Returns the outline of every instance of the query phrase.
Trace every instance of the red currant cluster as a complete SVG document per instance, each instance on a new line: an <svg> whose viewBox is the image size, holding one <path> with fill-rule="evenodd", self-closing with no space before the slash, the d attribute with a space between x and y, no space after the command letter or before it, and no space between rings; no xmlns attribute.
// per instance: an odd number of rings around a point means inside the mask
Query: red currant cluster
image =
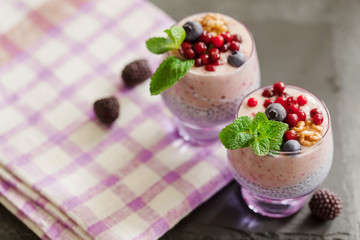
<svg viewBox="0 0 360 240"><path fill-rule="evenodd" d="M307 103L307 99L305 95L301 95L296 98L289 96L284 92L285 88L285 84L282 82L278 82L273 85L273 89L265 89L261 95L265 97L270 98L276 95L279 96L275 99L274 103L278 103L282 105L286 110L287 114L285 121L290 127L296 126L299 121L306 121L306 113L300 108ZM264 102L264 106L265 108L269 105L273 103L271 99L266 99Z"/></svg>
<svg viewBox="0 0 360 240"><path fill-rule="evenodd" d="M221 56L221 52L234 51L239 51L242 40L241 35L237 34L232 35L228 32L224 32L220 35L214 36L206 31L203 31L199 38L195 42L191 43L187 41L185 41L182 43L180 51L183 56L188 59L195 59L195 67L205 66L206 71L215 71L215 67L222 64L220 60Z"/></svg>

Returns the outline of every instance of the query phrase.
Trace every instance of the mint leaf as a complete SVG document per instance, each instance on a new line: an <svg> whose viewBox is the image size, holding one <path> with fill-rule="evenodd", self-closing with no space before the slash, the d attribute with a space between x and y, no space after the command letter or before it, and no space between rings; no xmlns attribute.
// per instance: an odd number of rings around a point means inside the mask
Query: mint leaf
<svg viewBox="0 0 360 240"><path fill-rule="evenodd" d="M227 126L220 132L219 137L223 145L227 148L233 150L233 149L242 148L250 146L253 152L257 155L262 156L267 154L270 150L274 150L279 151L281 148L283 136L285 132L289 129L288 124L271 120L269 121L264 113L258 112L252 121L250 117L244 116L237 119L231 124Z"/></svg>
<svg viewBox="0 0 360 240"><path fill-rule="evenodd" d="M146 45L149 51L156 54L162 54L170 50L181 48L180 47L186 36L186 34L185 30L181 27L175 25L171 27L171 28L164 31L169 37L170 38L157 37L151 38L146 41Z"/></svg>
<svg viewBox="0 0 360 240"><path fill-rule="evenodd" d="M246 116L242 116L242 117L236 119L234 122L227 126L220 132L219 137L223 145L228 149L232 149L243 148L249 146L249 142L253 139L253 135L249 132L250 125L252 121L250 117Z"/></svg>
<svg viewBox="0 0 360 240"><path fill-rule="evenodd" d="M180 46L184 40L186 36L186 34L185 30L181 27L174 25L171 28L164 31L169 37L172 41L176 49L180 48Z"/></svg>
<svg viewBox="0 0 360 240"><path fill-rule="evenodd" d="M255 129L262 129L266 130L268 126L268 123L269 121L264 113L258 112L255 116L251 124L250 128L250 132L253 133L254 133Z"/></svg>
<svg viewBox="0 0 360 240"><path fill-rule="evenodd" d="M258 139L260 138L254 138L249 144L253 152L257 155L262 156L266 155L269 151L270 147L270 141L268 138L264 138Z"/></svg>
<svg viewBox="0 0 360 240"><path fill-rule="evenodd" d="M282 122L274 121L270 120L272 121L269 121L269 125L266 132L267 138L269 138L270 142L270 149L278 151L281 150L282 141L284 133L289 129L289 128L288 124Z"/></svg>
<svg viewBox="0 0 360 240"><path fill-rule="evenodd" d="M284 134L289 128L288 124L281 122L269 120L269 125L266 131L267 136L271 139L282 138Z"/></svg>
<svg viewBox="0 0 360 240"><path fill-rule="evenodd" d="M151 79L150 85L150 89L151 95L157 95L173 85L189 71L194 65L194 60L182 60L173 56L169 56L159 66L154 74Z"/></svg>
<svg viewBox="0 0 360 240"><path fill-rule="evenodd" d="M146 45L149 51L156 54L162 54L166 52L175 48L175 46L172 40L168 38L156 37L155 38L151 38L146 41Z"/></svg>

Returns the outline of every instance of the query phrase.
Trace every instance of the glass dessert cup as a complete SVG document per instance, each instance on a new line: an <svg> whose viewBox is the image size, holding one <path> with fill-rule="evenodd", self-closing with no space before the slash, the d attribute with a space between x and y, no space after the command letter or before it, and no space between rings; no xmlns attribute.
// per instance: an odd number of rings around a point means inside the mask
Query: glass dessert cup
<svg viewBox="0 0 360 240"><path fill-rule="evenodd" d="M212 72L206 71L204 66L198 67L194 67L181 79L171 87L162 93L162 98L165 104L175 117L175 122L179 135L185 140L198 145L203 145L214 141L218 139L218 135L222 128L232 121L238 107L243 97L249 92L260 86L260 73L259 66L254 39L251 34L245 26L232 18L222 15L228 21L234 30L240 28L242 32L245 51L247 59L245 63L238 68L230 66L225 60L230 53L221 53L225 58L222 65L216 67L216 71ZM189 20L205 14L205 13L191 16L179 22L178 25L182 26L185 22ZM169 53L180 58L183 58L177 50Z"/></svg>
<svg viewBox="0 0 360 240"><path fill-rule="evenodd" d="M289 86L289 87L311 95L317 102L323 110L328 124L324 127L325 132L321 140L309 147L303 147L298 151L294 152L270 151L266 156L259 156L254 154L250 147L233 150L228 150L228 158L231 171L235 179L241 186L242 196L249 208L255 212L265 216L276 218L286 217L295 213L303 206L306 201L308 195L313 191L324 181L330 170L333 158L333 138L329 112L323 102L312 94L305 90L297 87ZM244 100L240 106L236 118L239 117L240 109L252 91ZM260 88L261 91L268 87Z"/></svg>

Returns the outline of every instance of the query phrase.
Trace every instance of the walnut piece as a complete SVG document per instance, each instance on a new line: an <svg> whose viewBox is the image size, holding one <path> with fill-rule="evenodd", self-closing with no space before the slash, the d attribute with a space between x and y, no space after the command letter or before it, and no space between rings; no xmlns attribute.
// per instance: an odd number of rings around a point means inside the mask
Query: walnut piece
<svg viewBox="0 0 360 240"><path fill-rule="evenodd" d="M200 17L196 19L195 20L199 22L203 27L203 29L210 33L214 36L220 35L223 32L228 32L229 30L227 24L227 23L221 14L217 13L214 14L210 13L209 13L204 16L205 17Z"/></svg>
<svg viewBox="0 0 360 240"><path fill-rule="evenodd" d="M292 130L296 131L298 140L301 145L306 146L312 146L322 139L323 135L323 127L319 126L315 124L310 121L299 121L295 128L293 126Z"/></svg>

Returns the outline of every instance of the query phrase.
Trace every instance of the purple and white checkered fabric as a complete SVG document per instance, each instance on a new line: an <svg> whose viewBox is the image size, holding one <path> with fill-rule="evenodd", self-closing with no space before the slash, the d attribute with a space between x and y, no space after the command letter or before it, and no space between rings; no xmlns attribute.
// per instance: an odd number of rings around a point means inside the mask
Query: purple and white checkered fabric
<svg viewBox="0 0 360 240"><path fill-rule="evenodd" d="M150 96L148 82L133 89L125 89L119 78L120 72L127 63L138 58L147 58L154 70L161 59L149 53L145 46L145 39L159 34L174 23L168 16L145 0L124 1L114 0L36 0L20 1L5 0L6 10L0 20L8 18L10 23L0 29L0 202L16 215L39 236L44 239L157 239L191 211L225 185L232 178L226 164L225 150L218 144L206 147L193 147L177 137L169 113L163 105L159 97ZM115 95L120 101L120 116L113 126L106 127L97 121L92 108L95 99Z"/></svg>

